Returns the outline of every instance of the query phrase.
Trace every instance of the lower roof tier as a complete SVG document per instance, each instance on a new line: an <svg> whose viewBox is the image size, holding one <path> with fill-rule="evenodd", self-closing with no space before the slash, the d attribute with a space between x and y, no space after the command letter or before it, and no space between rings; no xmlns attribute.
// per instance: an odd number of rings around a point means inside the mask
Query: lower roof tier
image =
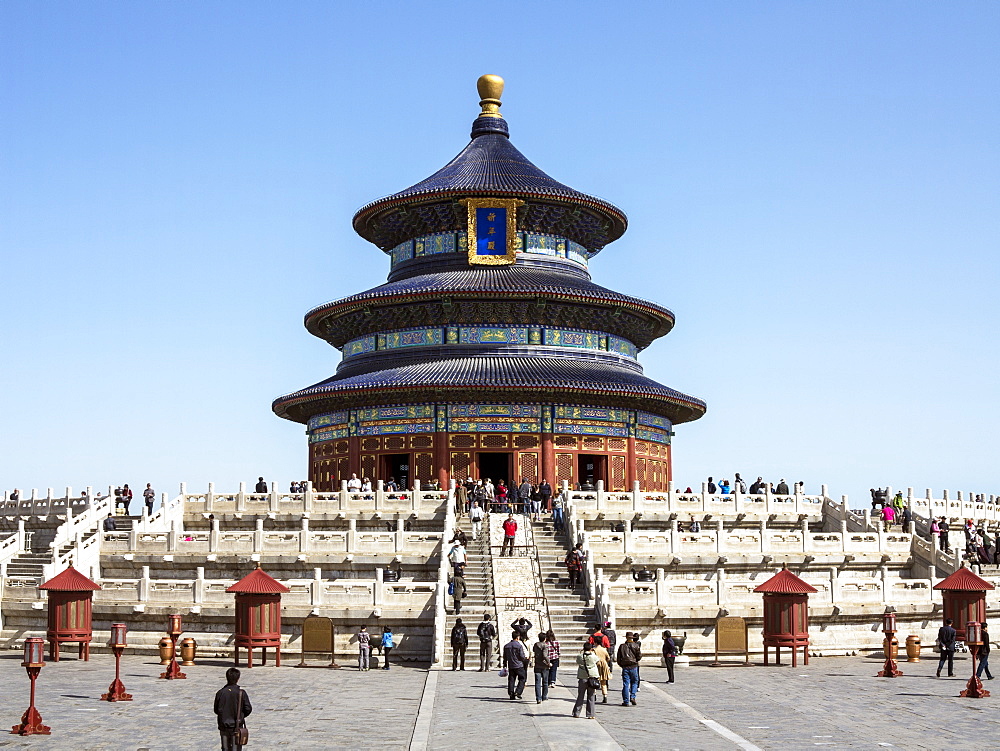
<svg viewBox="0 0 1000 751"><path fill-rule="evenodd" d="M479 355L479 356L411 364L355 375L335 376L302 390L280 397L273 402L272 409L278 416L301 423L318 414L339 409L395 403L401 400L466 401L505 399L513 402L578 400L597 405L639 409L665 416L674 424L696 420L704 414L706 406L703 401L660 384L636 371L607 362L571 358Z"/></svg>
<svg viewBox="0 0 1000 751"><path fill-rule="evenodd" d="M674 315L662 306L613 291L593 283L585 272L554 264L534 265L529 258L521 258L512 266L480 267L429 273L387 283L361 293L313 308L305 317L305 325L311 333L339 347L360 336L408 326L453 323L473 323L492 320L600 329L627 339L642 348L670 331L674 323Z"/></svg>

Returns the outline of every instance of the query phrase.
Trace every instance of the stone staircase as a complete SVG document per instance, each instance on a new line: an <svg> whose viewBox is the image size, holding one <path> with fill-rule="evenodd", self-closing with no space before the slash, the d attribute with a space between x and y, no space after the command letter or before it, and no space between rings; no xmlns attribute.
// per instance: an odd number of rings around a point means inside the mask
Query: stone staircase
<svg viewBox="0 0 1000 751"><path fill-rule="evenodd" d="M533 525L534 539L538 554L542 578L543 591L547 602L550 624L564 652L575 654L578 648L589 635L588 626L594 623L594 609L588 604L583 586L579 586L576 590L570 589L568 574L564 561L566 554L570 548L565 532L556 531L550 519L544 521Z"/></svg>
<svg viewBox="0 0 1000 751"><path fill-rule="evenodd" d="M464 577L467 585L467 596L462 600L460 616L455 614L453 608L453 600L449 595L447 607L444 659L441 669L451 669L453 654L450 639L452 629L456 623L457 618L461 617L466 626L469 638L469 644L466 654L466 670L477 670L479 666L479 640L475 632L482 619L483 613L488 612L496 626L496 613L493 593L489 538L489 524L484 520L479 538L473 542L471 524L467 515L456 520L457 529L463 530L468 537L467 564ZM444 554L452 547L445 540Z"/></svg>
<svg viewBox="0 0 1000 751"><path fill-rule="evenodd" d="M44 567L47 563L51 563L51 558L49 554L37 551L26 551L11 559L7 566L6 572L7 576L12 577L36 578L40 580L43 578L43 571Z"/></svg>

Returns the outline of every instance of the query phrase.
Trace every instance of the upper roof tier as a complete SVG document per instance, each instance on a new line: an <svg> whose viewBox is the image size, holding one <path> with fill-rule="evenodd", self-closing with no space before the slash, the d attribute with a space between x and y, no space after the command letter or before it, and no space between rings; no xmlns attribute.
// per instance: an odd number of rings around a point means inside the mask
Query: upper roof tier
<svg viewBox="0 0 1000 751"><path fill-rule="evenodd" d="M593 254L622 235L627 227L627 218L621 209L601 199L575 190L555 180L529 161L509 140L507 123L499 112L503 80L497 76L480 77L478 82L482 111L473 124L470 143L449 163L431 176L402 191L370 203L359 210L353 220L355 230L363 237L387 252L402 242L431 233L465 229L467 221L467 209L457 201L461 198L493 197L522 199L526 204L517 212L517 230L561 235L580 244Z"/></svg>

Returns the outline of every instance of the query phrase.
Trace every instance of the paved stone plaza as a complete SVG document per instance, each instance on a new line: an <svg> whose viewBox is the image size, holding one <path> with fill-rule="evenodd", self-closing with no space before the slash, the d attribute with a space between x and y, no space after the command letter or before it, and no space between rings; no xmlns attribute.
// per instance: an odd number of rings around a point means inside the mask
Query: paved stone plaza
<svg viewBox="0 0 1000 751"><path fill-rule="evenodd" d="M688 667L678 671L678 683L667 687L665 669L642 667L643 682L636 707L621 707L619 674L616 670L608 705L598 705L596 721L570 718L573 671L567 666L548 702L536 705L530 683L520 703L506 699L505 682L494 673L434 671L398 666L387 672L259 667L243 673L255 710L249 721L253 748L424 749L596 749L782 749L829 748L1000 749L1000 695L982 700L958 699L971 664L966 658L955 663L959 678L934 679L935 661L899 665L906 675L894 680L873 678L881 663L871 657L814 658L809 667ZM44 667L38 683L38 706L53 735L27 738L0 735L0 747L122 750L213 749L218 747L211 702L229 662L209 659L187 670L188 680L169 682L157 679L161 666L149 657L131 656L123 659L123 680L135 701L110 705L97 700L113 677L113 659L106 655L94 655L89 663L67 660ZM8 727L17 722L28 701L28 680L13 653L0 660Z"/></svg>

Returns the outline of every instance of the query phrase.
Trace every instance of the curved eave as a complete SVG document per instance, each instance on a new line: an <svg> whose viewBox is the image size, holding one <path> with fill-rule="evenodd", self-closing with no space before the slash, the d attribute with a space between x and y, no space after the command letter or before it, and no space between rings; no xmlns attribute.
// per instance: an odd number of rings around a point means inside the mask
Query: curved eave
<svg viewBox="0 0 1000 751"><path fill-rule="evenodd" d="M486 189L481 190L457 188L420 191L401 195L397 194L379 199L359 209L353 220L353 227L360 236L387 252L391 250L391 246L384 246L379 243L375 234L369 228L370 223L383 214L401 206L428 203L462 197L490 197L531 199L569 206L583 205L610 221L611 228L606 237L604 245L620 238L628 228L627 216L622 210L610 203L594 197L573 193L566 194L534 191L522 189L516 190ZM597 253L603 246L587 249Z"/></svg>
<svg viewBox="0 0 1000 751"><path fill-rule="evenodd" d="M355 296L314 308L305 315L305 325L308 331L319 338L324 337L317 327L319 321L330 316L340 316L357 309L361 309L374 302L383 305L391 305L410 300L445 297L462 299L491 298L510 298L536 300L541 298L584 303L604 307L623 307L642 312L656 319L667 322L667 332L674 326L675 318L671 311L652 304L624 296L619 299L610 299L594 296L560 292L536 291L513 292L507 291L492 293L488 291L471 291L459 289L416 292L403 292L391 295L363 297Z"/></svg>
<svg viewBox="0 0 1000 751"><path fill-rule="evenodd" d="M490 386L467 386L455 387L443 385L429 385L422 387L405 385L350 389L327 389L315 387L277 398L272 404L272 409L278 417L305 424L309 418L302 419L289 415L288 409L305 403L321 401L327 398L348 398L353 396L379 394L398 394L411 395L417 390L427 390L437 392L443 401L455 401L449 392L459 393L472 390L493 391L508 387ZM684 410L689 414L675 413L670 416L672 424L680 424L698 419L706 413L707 407L703 401L682 395L677 397L651 394L638 394L630 390L626 390L557 386L520 386L516 389L527 397L536 395L541 402L550 400L555 390L560 394L572 394L584 396L607 396L636 399L645 399L671 404Z"/></svg>

